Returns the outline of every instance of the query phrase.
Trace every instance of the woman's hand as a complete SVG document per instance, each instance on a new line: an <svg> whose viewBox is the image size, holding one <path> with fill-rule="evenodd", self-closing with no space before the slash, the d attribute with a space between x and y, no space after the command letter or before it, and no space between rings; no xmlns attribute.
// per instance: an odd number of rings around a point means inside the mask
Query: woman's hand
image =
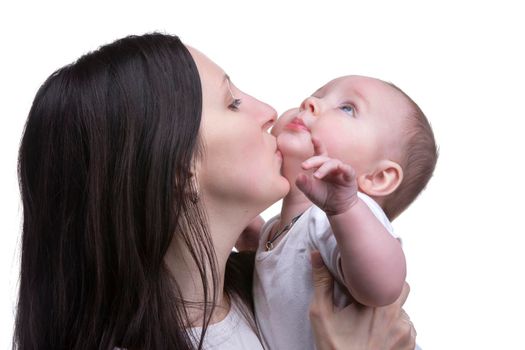
<svg viewBox="0 0 525 350"><path fill-rule="evenodd" d="M414 350L416 333L412 323L402 307L409 293L409 286L405 283L402 294L393 304L383 307L372 308L353 303L339 311L335 309L333 303L333 278L323 262L319 252L312 252L312 262L314 293L314 297L310 306L310 319L316 340L317 350L357 349L362 350L399 350L403 349Z"/></svg>

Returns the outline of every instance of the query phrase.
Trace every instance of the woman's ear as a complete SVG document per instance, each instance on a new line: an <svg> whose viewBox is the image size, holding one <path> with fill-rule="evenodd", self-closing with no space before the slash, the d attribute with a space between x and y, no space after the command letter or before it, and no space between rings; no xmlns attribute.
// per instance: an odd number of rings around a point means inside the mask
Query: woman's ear
<svg viewBox="0 0 525 350"><path fill-rule="evenodd" d="M360 175L357 179L358 186L361 191L369 196L378 197L384 197L395 191L401 183L403 178L403 171L401 167L398 163L388 160L381 160L378 164L373 172Z"/></svg>
<svg viewBox="0 0 525 350"><path fill-rule="evenodd" d="M199 160L194 159L192 162L191 166L190 171L189 185L190 189L189 193L190 199L193 203L197 203L199 201L201 193L200 192L200 176L199 178L200 171L199 171L201 163Z"/></svg>

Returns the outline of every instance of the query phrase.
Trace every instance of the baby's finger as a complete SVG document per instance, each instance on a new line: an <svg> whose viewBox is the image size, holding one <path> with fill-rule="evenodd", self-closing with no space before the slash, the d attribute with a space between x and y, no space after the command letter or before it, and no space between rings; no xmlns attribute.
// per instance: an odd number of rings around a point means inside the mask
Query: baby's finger
<svg viewBox="0 0 525 350"><path fill-rule="evenodd" d="M304 174L299 174L296 180L296 185L299 190L308 195L312 190L312 183L309 177Z"/></svg>
<svg viewBox="0 0 525 350"><path fill-rule="evenodd" d="M348 182L353 181L356 177L356 175L355 171L349 164L341 163L338 168L342 173L343 175L343 179Z"/></svg>
<svg viewBox="0 0 525 350"><path fill-rule="evenodd" d="M326 156L327 154L326 148L325 147L317 137L312 137L312 142L314 149L314 155L322 156Z"/></svg>
<svg viewBox="0 0 525 350"><path fill-rule="evenodd" d="M340 172L339 166L342 165L341 161L333 159L330 159L323 164L314 172L313 176L318 179L320 179L324 178L327 174L332 173Z"/></svg>
<svg viewBox="0 0 525 350"><path fill-rule="evenodd" d="M308 170L308 169L320 167L321 165L330 160L330 158L326 156L313 156L302 163L302 167L304 170Z"/></svg>

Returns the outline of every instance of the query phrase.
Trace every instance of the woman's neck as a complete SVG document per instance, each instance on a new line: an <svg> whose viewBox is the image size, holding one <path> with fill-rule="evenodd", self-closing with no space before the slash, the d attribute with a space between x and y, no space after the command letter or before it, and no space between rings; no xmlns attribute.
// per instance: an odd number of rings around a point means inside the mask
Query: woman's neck
<svg viewBox="0 0 525 350"><path fill-rule="evenodd" d="M220 322L229 312L230 303L224 291L224 279L227 261L240 234L255 214L250 214L240 208L234 209L229 206L225 205L230 210L214 210L218 207L211 205L206 205L208 228L216 260L216 284L215 288L217 308L212 316L211 323ZM194 326L201 326L203 314L204 290L201 273L184 242L179 236L175 236L166 254L164 259L180 290L181 295L187 306L187 311ZM213 301L213 276L209 262L200 260L201 263L206 264L206 282L208 286L208 302ZM243 216L238 215L243 212Z"/></svg>
<svg viewBox="0 0 525 350"><path fill-rule="evenodd" d="M165 256L164 260L172 276L177 284L179 294L183 301L192 326L201 326L204 315L205 292L203 278L196 263L181 238L174 238L171 243ZM217 313L227 305L223 290L224 284L224 268L221 267L222 264L218 264L217 269L219 272L216 281L215 292L216 296L215 303L218 307L214 313L213 319ZM198 260L201 264L205 264L206 271L205 280L207 287L207 296L206 301L209 305L213 300L214 289L213 284L213 277L210 264L206 258ZM200 256L199 251L195 255Z"/></svg>

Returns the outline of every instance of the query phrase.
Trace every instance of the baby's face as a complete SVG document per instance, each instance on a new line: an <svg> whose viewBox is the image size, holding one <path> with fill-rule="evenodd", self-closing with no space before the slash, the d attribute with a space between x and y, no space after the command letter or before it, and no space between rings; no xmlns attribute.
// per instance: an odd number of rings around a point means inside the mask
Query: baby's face
<svg viewBox="0 0 525 350"><path fill-rule="evenodd" d="M404 117L409 111L410 106L405 97L393 87L380 80L359 76L346 76L331 81L302 102L299 108L292 109L282 114L271 132L278 137L278 145L284 157L293 157L304 160L313 155L312 136L318 138L325 146L330 157L339 159L353 166L358 175L372 171L376 163L383 159L397 160L400 156L404 125Z"/></svg>

